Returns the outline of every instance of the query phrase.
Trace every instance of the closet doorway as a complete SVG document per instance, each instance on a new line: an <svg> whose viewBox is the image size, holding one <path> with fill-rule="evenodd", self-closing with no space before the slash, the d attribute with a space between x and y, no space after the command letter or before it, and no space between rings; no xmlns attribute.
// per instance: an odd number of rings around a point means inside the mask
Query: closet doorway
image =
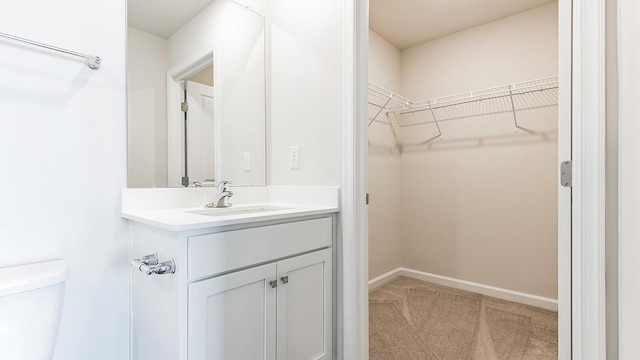
<svg viewBox="0 0 640 360"><path fill-rule="evenodd" d="M570 104L571 29L570 1L531 0L515 2L483 1L455 1L369 0L368 184L369 248L369 359L498 359L507 358L548 359L570 359L571 343L570 319L571 219L570 190L559 185L560 161L571 159Z"/></svg>

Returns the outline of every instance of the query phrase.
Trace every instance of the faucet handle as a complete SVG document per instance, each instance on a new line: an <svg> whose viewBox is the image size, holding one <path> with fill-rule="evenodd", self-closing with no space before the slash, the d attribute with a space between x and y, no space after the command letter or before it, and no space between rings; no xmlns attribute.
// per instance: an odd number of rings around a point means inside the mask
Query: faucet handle
<svg viewBox="0 0 640 360"><path fill-rule="evenodd" d="M221 193L228 190L228 185L229 185L232 183L228 181L221 181L218 186L218 193Z"/></svg>

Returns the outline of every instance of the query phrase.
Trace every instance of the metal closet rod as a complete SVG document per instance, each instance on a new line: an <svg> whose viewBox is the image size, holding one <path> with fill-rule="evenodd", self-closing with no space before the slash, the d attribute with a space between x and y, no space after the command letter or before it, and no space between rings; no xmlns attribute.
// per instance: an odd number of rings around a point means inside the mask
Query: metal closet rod
<svg viewBox="0 0 640 360"><path fill-rule="evenodd" d="M93 56L69 50L38 42L23 38L0 32L0 37L2 37L36 46L63 53L86 59L85 63L90 69L95 70L99 69L101 65L101 58L97 56Z"/></svg>

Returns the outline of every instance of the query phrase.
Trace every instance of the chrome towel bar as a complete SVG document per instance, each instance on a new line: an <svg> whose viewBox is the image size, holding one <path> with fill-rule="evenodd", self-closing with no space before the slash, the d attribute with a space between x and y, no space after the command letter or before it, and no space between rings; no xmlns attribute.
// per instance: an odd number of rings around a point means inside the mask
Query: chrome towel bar
<svg viewBox="0 0 640 360"><path fill-rule="evenodd" d="M53 46L26 39L8 34L0 32L0 37L2 37L40 47L59 52L86 59L85 63L90 69L95 70L99 69L101 65L101 58L97 56L93 56Z"/></svg>

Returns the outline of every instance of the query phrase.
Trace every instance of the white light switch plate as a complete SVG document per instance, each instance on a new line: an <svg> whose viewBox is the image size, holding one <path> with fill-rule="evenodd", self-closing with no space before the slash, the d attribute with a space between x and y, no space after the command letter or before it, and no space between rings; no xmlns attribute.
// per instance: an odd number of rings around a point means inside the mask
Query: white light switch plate
<svg viewBox="0 0 640 360"><path fill-rule="evenodd" d="M299 146L290 146L289 151L289 165L290 169L299 169L300 167L300 161Z"/></svg>
<svg viewBox="0 0 640 360"><path fill-rule="evenodd" d="M247 172L251 171L251 152L244 152L244 171Z"/></svg>

